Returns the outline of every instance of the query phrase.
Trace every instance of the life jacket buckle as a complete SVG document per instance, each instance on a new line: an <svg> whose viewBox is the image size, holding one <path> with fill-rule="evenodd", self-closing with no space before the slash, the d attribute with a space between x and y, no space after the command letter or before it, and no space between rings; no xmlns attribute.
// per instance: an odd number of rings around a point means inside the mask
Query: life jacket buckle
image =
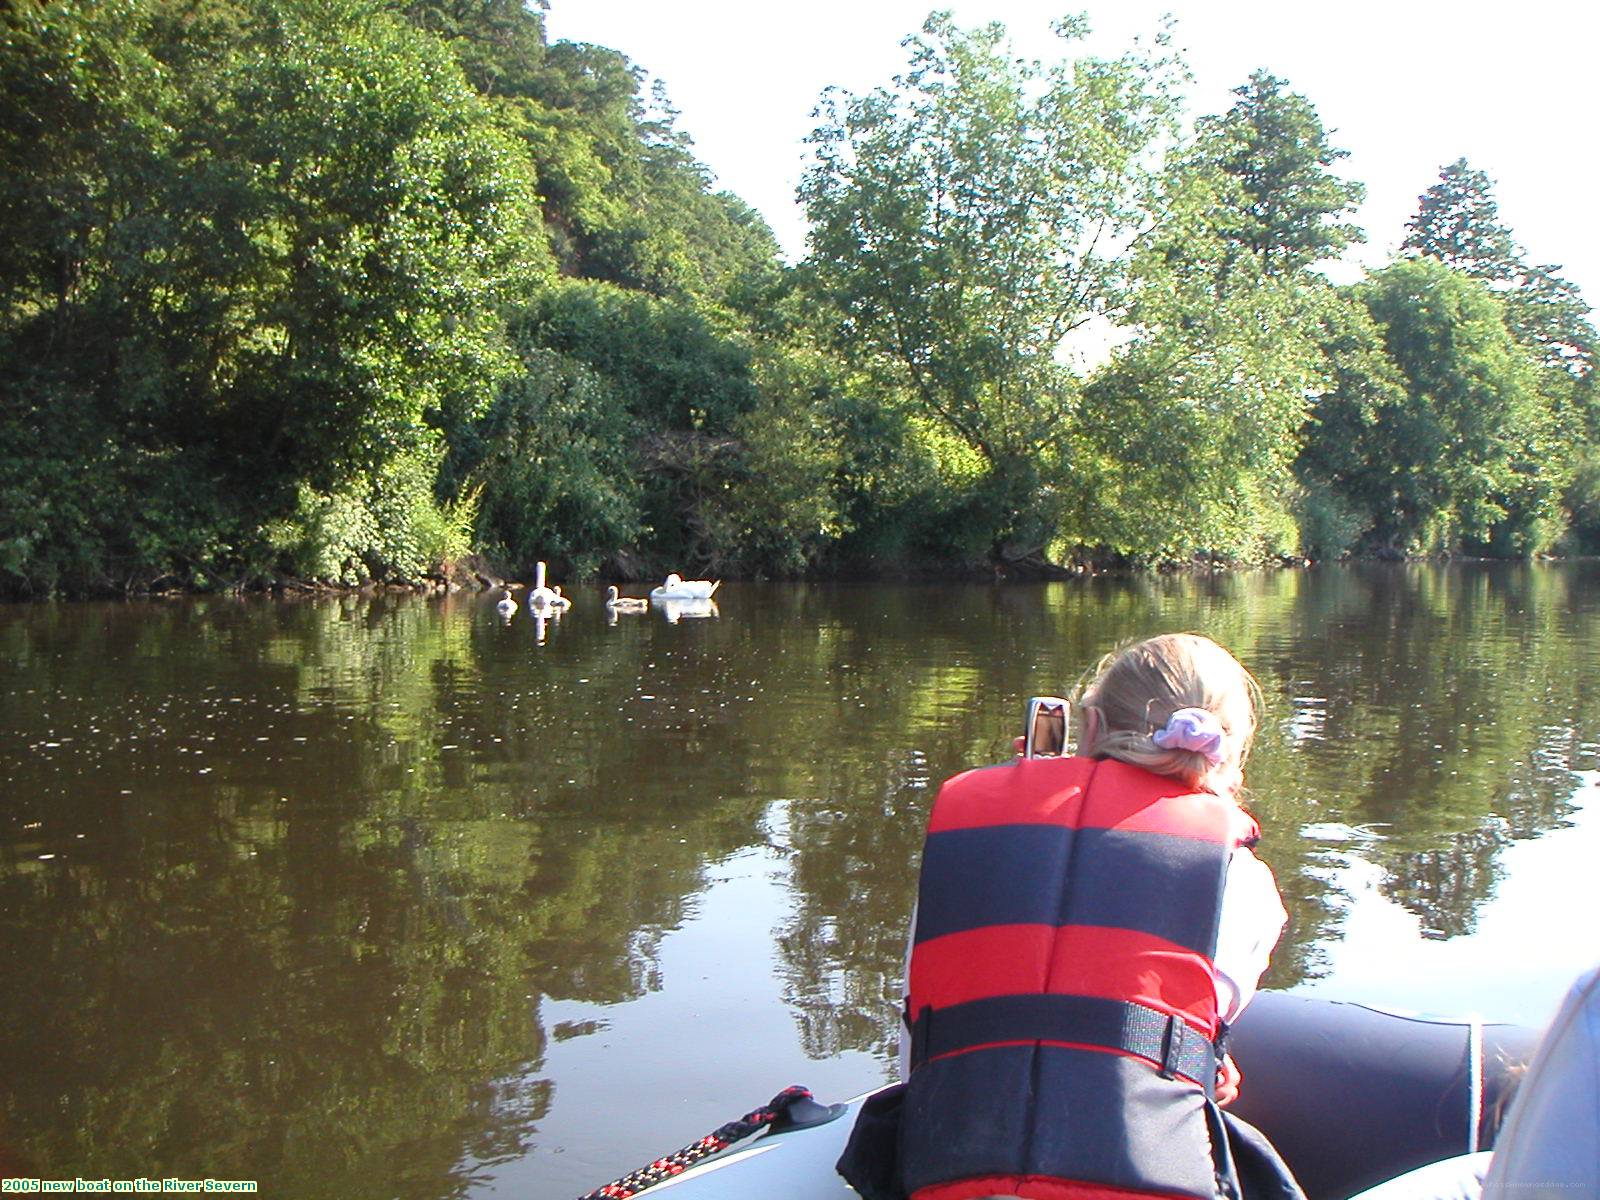
<svg viewBox="0 0 1600 1200"><path fill-rule="evenodd" d="M1213 1051L1216 1062L1220 1065L1227 1054L1227 1047L1231 1026L1226 1022L1219 1019L1217 1036L1212 1040Z"/></svg>
<svg viewBox="0 0 1600 1200"><path fill-rule="evenodd" d="M1163 1078L1174 1079L1180 1074L1179 1068L1182 1062L1184 1037L1187 1031L1186 1025L1178 1016L1169 1016L1162 1044L1162 1059L1159 1073Z"/></svg>

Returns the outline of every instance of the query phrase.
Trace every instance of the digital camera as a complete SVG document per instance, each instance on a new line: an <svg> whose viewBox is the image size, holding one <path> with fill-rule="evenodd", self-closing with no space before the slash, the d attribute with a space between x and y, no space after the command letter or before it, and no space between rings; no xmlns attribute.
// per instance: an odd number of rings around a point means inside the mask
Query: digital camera
<svg viewBox="0 0 1600 1200"><path fill-rule="evenodd" d="M1058 757L1066 753L1069 704L1064 698L1051 696L1035 696L1028 699L1025 718L1023 753L1024 758L1047 757Z"/></svg>

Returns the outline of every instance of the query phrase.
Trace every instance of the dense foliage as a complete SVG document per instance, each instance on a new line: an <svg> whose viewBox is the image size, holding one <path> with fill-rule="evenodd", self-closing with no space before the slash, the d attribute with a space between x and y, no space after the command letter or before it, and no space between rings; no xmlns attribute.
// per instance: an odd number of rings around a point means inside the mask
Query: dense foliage
<svg viewBox="0 0 1600 1200"><path fill-rule="evenodd" d="M249 585L287 576L344 583L424 579L477 552L508 573L550 558L572 572L844 573L941 567L1036 570L1075 561L1255 560L1275 554L1531 553L1600 545L1600 431L1588 306L1555 264L1530 264L1496 211L1490 179L1460 160L1423 197L1398 261L1352 287L1333 287L1317 268L1362 237L1350 218L1361 196L1308 100L1263 70L1240 87L1228 112L1183 120L1184 69L1165 32L1113 59L1071 54L1080 24L1060 23L1061 62L1018 60L999 25L964 31L938 13L907 44L907 71L869 94L826 93L800 198L813 225L807 259L787 267L760 216L712 183L661 88L615 50L546 40L541 11L514 0L15 0L0 11L0 593L11 595Z"/></svg>

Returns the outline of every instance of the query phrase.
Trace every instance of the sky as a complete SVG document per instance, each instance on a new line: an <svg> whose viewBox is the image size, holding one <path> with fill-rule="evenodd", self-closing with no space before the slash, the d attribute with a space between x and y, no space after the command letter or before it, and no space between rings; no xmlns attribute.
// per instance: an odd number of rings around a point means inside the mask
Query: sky
<svg viewBox="0 0 1600 1200"><path fill-rule="evenodd" d="M1049 60L1073 51L1049 32L1050 20L1066 12L1085 11L1095 32L1086 49L1109 56L1157 29L1163 12L1177 17L1176 38L1196 79L1187 92L1191 116L1226 110L1231 92L1259 67L1284 78L1317 109L1334 145L1351 153L1338 170L1368 187L1358 218L1369 241L1328 273L1343 282L1387 261L1405 235L1405 224L1443 165L1462 157L1495 180L1500 212L1534 263L1555 263L1600 308L1600 171L1594 151L1600 104L1600 5L1591 0L1521 0L1491 4L1475 0L1346 0L1338 5L1291 0L1079 0L1077 7L1036 0L946 4L962 27L1000 20L1020 54ZM590 42L616 49L664 84L698 155L724 187L763 213L791 261L805 254L805 220L794 199L816 102L830 84L861 93L886 83L906 64L901 40L918 29L933 5L915 0L551 0L546 19L549 39Z"/></svg>

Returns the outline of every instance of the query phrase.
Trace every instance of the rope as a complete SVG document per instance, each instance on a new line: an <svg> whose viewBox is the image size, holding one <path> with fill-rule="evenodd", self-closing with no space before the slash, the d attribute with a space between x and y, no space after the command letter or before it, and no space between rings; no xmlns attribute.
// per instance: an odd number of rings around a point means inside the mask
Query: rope
<svg viewBox="0 0 1600 1200"><path fill-rule="evenodd" d="M724 1124L715 1131L612 1182L586 1193L580 1200L624 1200L645 1189L681 1173L701 1160L725 1149L734 1142L746 1137L775 1122L793 1104L800 1100L811 1098L812 1093L804 1087L792 1086L783 1090L765 1106Z"/></svg>

